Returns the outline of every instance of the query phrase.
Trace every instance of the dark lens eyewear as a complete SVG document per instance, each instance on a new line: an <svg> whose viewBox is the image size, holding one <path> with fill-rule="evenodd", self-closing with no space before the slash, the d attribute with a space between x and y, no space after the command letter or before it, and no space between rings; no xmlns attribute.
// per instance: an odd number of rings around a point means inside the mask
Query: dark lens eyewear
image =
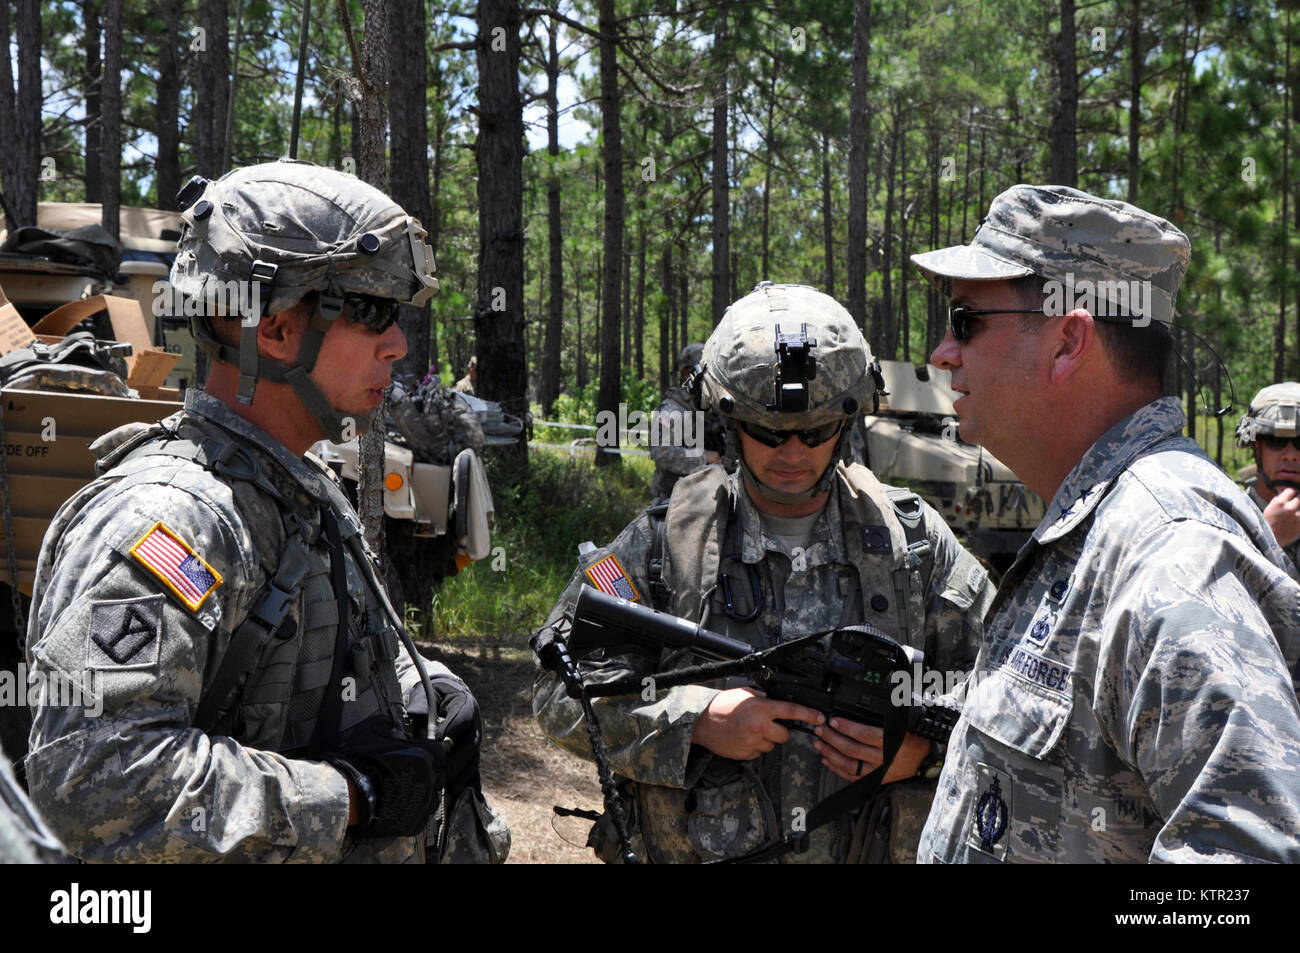
<svg viewBox="0 0 1300 953"><path fill-rule="evenodd" d="M1300 450L1300 435L1292 437L1282 437L1274 435L1262 435L1257 438L1263 445L1273 451L1282 451L1289 445L1293 447L1297 450Z"/></svg>
<svg viewBox="0 0 1300 953"><path fill-rule="evenodd" d="M387 331L399 316L399 310L396 302L391 299L380 298L367 295L346 297L344 302L352 307L352 313L349 320L355 323L361 324L381 334Z"/></svg>
<svg viewBox="0 0 1300 953"><path fill-rule="evenodd" d="M829 440L841 430L842 422L835 421L818 427L801 430L775 430L748 422L742 422L741 426L745 433L761 444L770 448L778 447L797 434L808 449L814 448Z"/></svg>
<svg viewBox="0 0 1300 953"><path fill-rule="evenodd" d="M1045 314L1046 310L1041 308L1029 310L976 309L963 305L950 305L948 309L949 325L954 340L963 343L969 341L972 335L979 316L994 315L1002 315Z"/></svg>

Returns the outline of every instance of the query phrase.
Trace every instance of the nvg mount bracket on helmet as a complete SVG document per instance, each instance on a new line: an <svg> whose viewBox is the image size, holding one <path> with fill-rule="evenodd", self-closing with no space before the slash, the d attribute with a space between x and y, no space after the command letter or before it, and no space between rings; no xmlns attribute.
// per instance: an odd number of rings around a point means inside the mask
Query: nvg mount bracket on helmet
<svg viewBox="0 0 1300 953"><path fill-rule="evenodd" d="M817 342L807 338L807 324L801 324L799 332L783 332L778 323L775 328L776 348L778 363L775 378L775 401L767 408L782 413L797 413L809 410L809 382L816 377L816 359L810 352Z"/></svg>

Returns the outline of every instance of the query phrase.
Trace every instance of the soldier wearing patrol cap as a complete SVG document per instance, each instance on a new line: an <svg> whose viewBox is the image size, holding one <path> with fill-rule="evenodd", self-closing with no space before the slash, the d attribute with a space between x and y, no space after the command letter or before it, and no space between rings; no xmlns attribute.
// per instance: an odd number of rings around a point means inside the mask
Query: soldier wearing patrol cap
<svg viewBox="0 0 1300 953"><path fill-rule="evenodd" d="M396 321L398 302L423 303L438 287L423 227L383 194L350 176L306 163L284 161L232 171L215 183L196 178L182 193L183 229L171 282L182 297L196 338L214 359L205 389L188 391L184 411L154 426L111 432L95 444L101 476L65 503L51 523L38 563L27 652L33 673L75 681L103 711L43 704L35 711L27 769L33 799L74 856L90 861L427 861L502 858L509 836L483 802L478 777L479 716L472 694L449 670L419 657L387 597L355 513L330 471L306 452L313 442L361 430L407 346Z"/></svg>
<svg viewBox="0 0 1300 953"><path fill-rule="evenodd" d="M586 584L672 613L757 647L850 624L871 624L904 644L923 650L930 668L958 672L968 667L982 636L981 621L991 593L986 573L932 509L911 492L883 486L866 467L848 463L847 427L872 401L880 374L863 336L841 304L809 287L764 283L730 307L703 349L702 401L722 414L735 473L713 464L679 479L665 513L653 506L609 544L586 554L546 624L566 632L580 588ZM637 856L661 863L767 859L794 862L911 861L933 788L931 770L941 751L911 733L891 763L880 795L807 831L803 852L785 852L802 821L828 796L877 769L884 759L881 729L837 718L827 725L821 712L766 696L744 681L684 686L641 696L599 699L595 705L613 766L635 806ZM538 674L533 709L547 735L574 753L591 758L581 708L550 673ZM587 682L680 667L691 659L666 652L584 660ZM609 815L596 824L591 841L604 860L618 857Z"/></svg>
<svg viewBox="0 0 1300 953"><path fill-rule="evenodd" d="M1238 444L1243 447L1253 447L1257 475L1248 485L1248 496L1262 511L1277 540L1290 558L1293 565L1300 566L1300 422L1300 382L1285 382L1264 387L1255 397L1237 427Z"/></svg>
<svg viewBox="0 0 1300 953"><path fill-rule="evenodd" d="M701 341L685 346L678 355L675 369L679 382L666 390L651 423L655 430L649 453L656 469L652 479L652 497L656 500L666 500L680 477L720 460L722 449L715 447L711 449L705 446L706 433L720 429L721 419L715 411L709 411L706 424L689 389L693 374L700 362L705 347Z"/></svg>
<svg viewBox="0 0 1300 953"><path fill-rule="evenodd" d="M951 372L962 437L985 446L1051 505L1002 581L964 697L919 853L921 862L1093 862L1300 861L1300 713L1292 685L1297 658L1296 612L1300 591L1261 513L1183 431L1185 420L1178 398L1161 396L1177 291L1190 259L1189 239L1170 223L1131 205L1063 187L1018 185L996 197L971 244L912 256L915 264L951 296L948 333L930 360Z"/></svg>

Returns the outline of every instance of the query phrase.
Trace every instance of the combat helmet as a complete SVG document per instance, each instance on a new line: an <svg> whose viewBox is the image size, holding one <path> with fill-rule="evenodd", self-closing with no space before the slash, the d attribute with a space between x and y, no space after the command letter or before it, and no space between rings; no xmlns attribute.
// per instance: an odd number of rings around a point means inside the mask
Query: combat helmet
<svg viewBox="0 0 1300 953"><path fill-rule="evenodd" d="M1257 393L1235 430L1240 447L1252 446L1259 436L1297 437L1300 417L1300 382L1284 382L1265 387Z"/></svg>
<svg viewBox="0 0 1300 953"><path fill-rule="evenodd" d="M1290 481L1274 481L1268 477L1262 464L1257 439L1262 436L1295 437L1300 433L1300 382L1283 382L1265 387L1257 393L1236 428L1237 444L1242 447L1253 447L1258 480L1275 492L1282 486L1298 487Z"/></svg>
<svg viewBox="0 0 1300 953"><path fill-rule="evenodd" d="M702 358L705 346L703 342L695 342L685 346L679 353L674 370L680 373L684 370L689 369L700 363Z"/></svg>
<svg viewBox="0 0 1300 953"><path fill-rule="evenodd" d="M423 305L438 288L432 251L422 225L380 191L350 175L306 162L283 160L234 170L214 182L195 176L177 197L184 224L169 282L183 302L196 340L213 359L240 367L238 401L251 404L258 378L289 384L332 441L344 440L345 420L309 378L325 334L347 304L353 307L351 319L383 331L397 318L396 302ZM291 308L314 291L317 301L298 357L289 365L257 355L257 331L261 318ZM213 317L241 318L239 348L230 347L216 336ZM352 422L356 432L364 428L364 419Z"/></svg>
<svg viewBox="0 0 1300 953"><path fill-rule="evenodd" d="M883 378L864 337L845 308L829 296L806 286L764 282L729 307L704 347L701 405L716 407L725 420L729 455L737 460L746 478L767 498L779 503L800 503L827 490L838 462L849 458L849 426L841 427L831 463L813 487L797 495L777 490L760 482L743 459L737 429L740 422L774 430L808 430L835 423L850 423L883 387Z"/></svg>

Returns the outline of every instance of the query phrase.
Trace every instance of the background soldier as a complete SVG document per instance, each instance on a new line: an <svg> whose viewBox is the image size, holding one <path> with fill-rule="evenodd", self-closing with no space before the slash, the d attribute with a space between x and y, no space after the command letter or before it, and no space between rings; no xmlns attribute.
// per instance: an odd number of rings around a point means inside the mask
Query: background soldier
<svg viewBox="0 0 1300 953"><path fill-rule="evenodd" d="M1285 382L1264 387L1255 397L1237 427L1238 445L1252 447L1256 466L1256 478L1247 485L1250 498L1263 512L1266 521L1295 566L1300 566L1300 422L1300 382Z"/></svg>
<svg viewBox="0 0 1300 953"><path fill-rule="evenodd" d="M446 858L504 853L480 832L492 820L477 790L479 719L472 695L445 667L433 665L433 685L388 601L355 513L329 471L304 452L322 436L339 442L381 403L393 363L406 352L396 302L423 303L438 287L423 227L383 194L350 176L304 163L285 161L233 171L214 184L196 178L179 197L185 223L171 280L177 291L202 310L209 283L233 281L258 292L244 316L201 313L190 327L214 360L205 390L189 390L184 412L132 436L116 431L96 443L104 475L66 502L51 524L38 564L27 648L35 672L72 679L103 698L103 715L44 705L36 710L27 769L33 799L75 856L95 861L407 861Z"/></svg>
<svg viewBox="0 0 1300 953"><path fill-rule="evenodd" d="M697 410L695 403L686 386L694 369L703 356L704 343L697 342L688 345L680 352L675 369L679 383L667 388L655 416L656 438L651 442L650 455L656 467L652 482L652 496L654 500L666 500L671 494L673 488L680 477L720 460L722 448L714 441L721 431L721 418L714 409L704 415L705 425L701 434L695 423ZM684 439L689 434L691 441Z"/></svg>
<svg viewBox="0 0 1300 953"><path fill-rule="evenodd" d="M475 396L475 387L477 375L477 360L476 356L472 356L469 361L466 374L465 376L456 382L452 389L457 392Z"/></svg>
<svg viewBox="0 0 1300 953"><path fill-rule="evenodd" d="M950 293L949 332L930 360L951 372L962 439L984 445L1051 505L1001 582L920 846L922 862L1300 860L1300 719L1290 673L1296 661L1296 612L1300 590L1260 512L1183 430L1185 420L1178 398L1161 396L1176 295L1189 260L1189 239L1172 224L1137 208L1063 187L1020 185L997 196L971 244L912 256L916 264ZM1084 287L1097 292L1089 303L1079 301ZM1061 288L1075 288L1074 300L1062 301Z"/></svg>
<svg viewBox="0 0 1300 953"><path fill-rule="evenodd" d="M868 345L843 306L809 287L765 284L731 306L705 346L705 398L722 412L737 473L709 466L680 480L659 530L649 512L632 523L612 543L585 556L547 622L565 631L581 585L632 593L635 598L757 647L865 621L921 650L934 669L967 669L981 637L981 620L992 593L984 569L958 543L939 517L914 494L885 487L863 466L847 464L847 425L870 401L875 388ZM689 685L657 693L654 699L602 698L596 704L614 770L627 779L640 827L638 856L663 863L734 859L766 853L824 798L882 763L882 731L838 718L827 724L816 710L768 698L742 681L721 686ZM822 862L913 859L920 825L933 792L933 781L912 780L934 755L928 741L908 734L885 779L890 783L874 802L809 833L809 851L783 855L785 861ZM574 753L591 757L580 709L551 674L541 674L535 686L534 710L546 734ZM600 681L690 664L680 653L587 660L587 679ZM605 860L618 855L607 815L592 832L597 851ZM792 339L784 360L776 343L779 328Z"/></svg>

